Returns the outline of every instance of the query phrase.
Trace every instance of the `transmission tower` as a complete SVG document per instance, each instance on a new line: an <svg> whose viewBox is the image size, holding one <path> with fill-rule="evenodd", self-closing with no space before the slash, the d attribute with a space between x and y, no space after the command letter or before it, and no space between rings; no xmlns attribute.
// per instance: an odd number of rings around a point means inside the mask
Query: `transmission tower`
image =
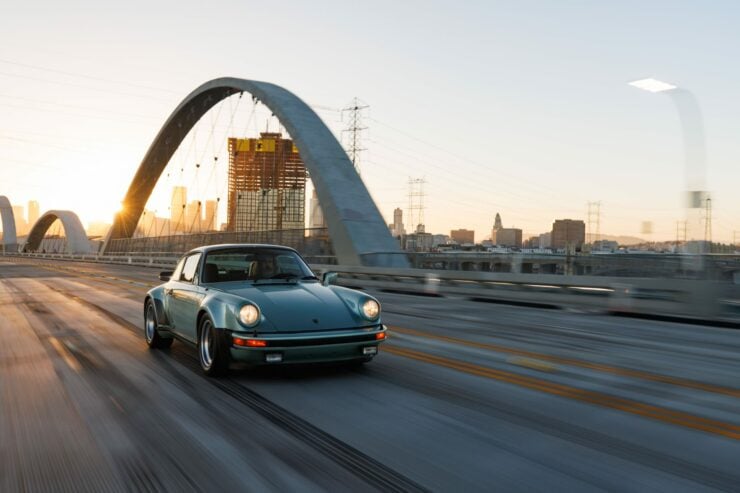
<svg viewBox="0 0 740 493"><path fill-rule="evenodd" d="M688 221L685 220L681 221L676 221L676 249L677 251L681 243L685 244L687 237L687 227Z"/></svg>
<svg viewBox="0 0 740 493"><path fill-rule="evenodd" d="M600 241L600 212L601 202L599 201L587 203L588 207L588 237L589 241L592 245L596 242Z"/></svg>
<svg viewBox="0 0 740 493"><path fill-rule="evenodd" d="M347 139L346 150L358 174L360 173L360 162L359 164L360 153L365 150L362 146L362 132L368 128L363 123L363 110L370 107L355 97L347 107L342 109L342 118L344 121L345 114L348 115L347 126L343 131L343 135L348 135Z"/></svg>
<svg viewBox="0 0 740 493"><path fill-rule="evenodd" d="M426 182L425 178L409 178L408 183L408 198L409 202L408 213L409 221L413 232L417 232L418 227L424 225L424 199L425 197L424 186Z"/></svg>

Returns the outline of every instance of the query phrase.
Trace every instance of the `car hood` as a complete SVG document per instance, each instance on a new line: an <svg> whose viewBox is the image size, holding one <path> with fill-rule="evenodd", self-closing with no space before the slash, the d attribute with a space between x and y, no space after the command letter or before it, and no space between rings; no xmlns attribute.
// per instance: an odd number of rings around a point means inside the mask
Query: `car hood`
<svg viewBox="0 0 740 493"><path fill-rule="evenodd" d="M338 291L316 282L281 283L245 284L223 289L224 291L254 303L259 307L263 315L276 331L284 333L328 330L350 328L372 324L363 319L349 307Z"/></svg>

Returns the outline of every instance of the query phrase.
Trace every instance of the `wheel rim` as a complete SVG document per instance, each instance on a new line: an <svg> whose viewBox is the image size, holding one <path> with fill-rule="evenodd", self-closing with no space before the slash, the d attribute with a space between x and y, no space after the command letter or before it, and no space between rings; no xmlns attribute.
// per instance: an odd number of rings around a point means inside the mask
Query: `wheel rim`
<svg viewBox="0 0 740 493"><path fill-rule="evenodd" d="M213 358L213 336L210 321L206 320L202 325L200 343L200 357L202 366L206 369L208 369L212 366Z"/></svg>
<svg viewBox="0 0 740 493"><path fill-rule="evenodd" d="M154 337L156 329L156 322L152 305L148 305L147 310L145 324L145 336L148 342L152 341Z"/></svg>

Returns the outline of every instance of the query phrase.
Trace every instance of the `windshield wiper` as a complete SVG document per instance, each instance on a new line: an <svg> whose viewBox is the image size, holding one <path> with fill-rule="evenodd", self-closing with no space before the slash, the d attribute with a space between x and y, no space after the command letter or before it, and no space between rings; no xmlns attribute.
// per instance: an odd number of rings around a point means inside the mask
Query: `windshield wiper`
<svg viewBox="0 0 740 493"><path fill-rule="evenodd" d="M294 273L280 273L268 278L259 278L254 281L256 283L260 281L279 280L291 281L304 280L320 280L315 276L307 276L301 277Z"/></svg>

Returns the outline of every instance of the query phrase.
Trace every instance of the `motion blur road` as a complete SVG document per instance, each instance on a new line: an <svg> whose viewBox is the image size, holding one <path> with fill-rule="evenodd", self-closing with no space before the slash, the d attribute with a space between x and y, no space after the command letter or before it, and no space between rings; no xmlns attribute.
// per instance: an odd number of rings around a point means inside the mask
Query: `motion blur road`
<svg viewBox="0 0 740 493"><path fill-rule="evenodd" d="M469 301L372 292L383 303L384 319L393 332L378 357L362 369L334 366L234 370L227 379L201 377L194 350L177 341L169 351L149 351L142 335L142 299L147 288L159 283L156 269L25 259L0 260L0 491L214 491L217 487L237 491L389 490L490 491L736 491L740 490L740 331L624 318L595 313L535 309Z"/></svg>

